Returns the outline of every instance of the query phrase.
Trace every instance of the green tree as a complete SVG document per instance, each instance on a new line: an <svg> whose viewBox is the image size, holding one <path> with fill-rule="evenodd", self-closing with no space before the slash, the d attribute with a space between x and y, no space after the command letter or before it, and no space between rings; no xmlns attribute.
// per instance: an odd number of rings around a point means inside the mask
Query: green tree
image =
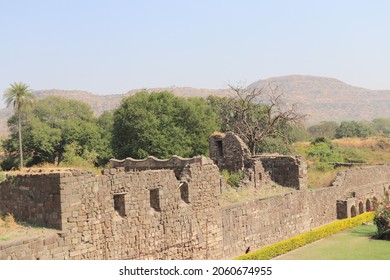
<svg viewBox="0 0 390 280"><path fill-rule="evenodd" d="M59 165L63 162L74 163L75 159L72 155L92 164L98 165L104 161L99 155L110 149L102 140L101 136L103 133L97 122L89 105L79 101L52 96L37 101L28 113L26 112L26 125L23 131L23 143L28 159L27 164L29 166L46 162ZM4 143L4 148L8 153L12 153L15 148L16 134L12 133L9 138ZM8 123L10 127L15 125L16 118L14 116L9 119Z"/></svg>
<svg viewBox="0 0 390 280"><path fill-rule="evenodd" d="M335 138L340 138L355 137L364 138L373 135L373 131L369 125L363 122L353 121L343 121L337 129L336 128Z"/></svg>
<svg viewBox="0 0 390 280"><path fill-rule="evenodd" d="M109 111L104 111L103 114L98 117L97 122L98 128L99 126L101 141L101 147L103 148L98 149L99 152L97 158L97 163L99 166L103 166L108 163L109 159L113 158L112 139L113 132L114 116L113 112Z"/></svg>
<svg viewBox="0 0 390 280"><path fill-rule="evenodd" d="M176 154L185 157L190 157L208 153L208 138L212 132L219 129L218 122L216 115L205 99L199 98L184 98L178 97L168 92L155 92L151 93L141 92L127 98L123 99L119 107L114 113L113 136L112 140L114 153L117 158L133 157L134 158L144 158L151 155L161 158L166 158Z"/></svg>
<svg viewBox="0 0 390 280"><path fill-rule="evenodd" d="M18 128L19 153L20 158L19 165L20 171L23 167L23 161L22 128L22 115L26 109L26 108L31 106L33 102L34 96L28 85L20 82L16 83L11 84L9 88L5 91L4 95L4 99L8 108L12 103L14 110L15 114L17 118Z"/></svg>
<svg viewBox="0 0 390 280"><path fill-rule="evenodd" d="M310 145L306 151L306 158L310 161L315 162L316 169L323 171L333 169L333 166L328 163L335 162L344 162L344 160L338 149L333 146L331 142L327 138L323 137L319 137L314 140Z"/></svg>
<svg viewBox="0 0 390 280"><path fill-rule="evenodd" d="M377 118L372 121L372 123L374 128L377 133L382 134L388 136L390 135L390 119L388 118Z"/></svg>

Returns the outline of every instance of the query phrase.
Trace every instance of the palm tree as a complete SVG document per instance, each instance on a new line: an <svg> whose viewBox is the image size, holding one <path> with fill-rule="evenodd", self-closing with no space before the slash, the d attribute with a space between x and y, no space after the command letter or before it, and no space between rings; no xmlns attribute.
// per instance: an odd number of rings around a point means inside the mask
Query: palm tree
<svg viewBox="0 0 390 280"><path fill-rule="evenodd" d="M13 104L14 111L17 116L18 120L18 130L19 140L20 162L20 171L23 166L23 157L22 142L21 119L22 114L25 108L31 106L34 98L34 96L28 85L21 82L17 83L10 84L10 88L7 89L4 94L4 99L8 108L10 104Z"/></svg>

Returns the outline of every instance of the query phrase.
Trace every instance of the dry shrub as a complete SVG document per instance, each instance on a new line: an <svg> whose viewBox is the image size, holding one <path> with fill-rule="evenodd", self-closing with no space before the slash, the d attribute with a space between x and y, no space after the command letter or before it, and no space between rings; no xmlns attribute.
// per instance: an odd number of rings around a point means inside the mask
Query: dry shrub
<svg viewBox="0 0 390 280"><path fill-rule="evenodd" d="M375 147L378 143L379 140L378 139L374 137L369 137L371 138L346 138L336 139L331 142L334 144L336 144L342 147L346 147L363 148L370 148Z"/></svg>
<svg viewBox="0 0 390 280"><path fill-rule="evenodd" d="M9 213L5 215L4 220L5 223L5 227L12 229L18 227L18 224L17 224L15 219L12 214Z"/></svg>
<svg viewBox="0 0 390 280"><path fill-rule="evenodd" d="M340 171L344 170L346 168L341 167L339 168L326 171L325 172L311 169L308 173L308 184L309 188L314 189L323 188L331 186L335 179L336 179L337 175Z"/></svg>

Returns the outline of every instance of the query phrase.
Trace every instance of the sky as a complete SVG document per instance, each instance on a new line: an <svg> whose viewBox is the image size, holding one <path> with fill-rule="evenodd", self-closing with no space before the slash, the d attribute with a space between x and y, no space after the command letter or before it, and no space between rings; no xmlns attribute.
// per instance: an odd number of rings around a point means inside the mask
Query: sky
<svg viewBox="0 0 390 280"><path fill-rule="evenodd" d="M238 83L248 84L261 79L294 74L321 76L336 78L352 85L372 89L390 89L390 1L330 0L323 1L241 0L113 0L107 1L91 0L11 0L0 0L0 89L2 93L14 82L25 82L32 90L55 89L88 91L97 94L113 94L124 93L132 89L177 86L219 89Z"/></svg>

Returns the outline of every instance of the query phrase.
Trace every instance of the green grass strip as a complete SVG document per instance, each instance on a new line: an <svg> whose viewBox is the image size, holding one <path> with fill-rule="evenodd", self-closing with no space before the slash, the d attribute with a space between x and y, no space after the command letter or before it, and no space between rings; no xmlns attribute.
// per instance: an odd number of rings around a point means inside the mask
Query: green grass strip
<svg viewBox="0 0 390 280"><path fill-rule="evenodd" d="M364 223L372 221L376 212L366 212L355 217L336 221L304 233L282 241L273 244L252 252L238 257L235 259L240 260L269 260L275 257L286 253L292 250L296 249L305 245L329 236L349 228L355 227Z"/></svg>

